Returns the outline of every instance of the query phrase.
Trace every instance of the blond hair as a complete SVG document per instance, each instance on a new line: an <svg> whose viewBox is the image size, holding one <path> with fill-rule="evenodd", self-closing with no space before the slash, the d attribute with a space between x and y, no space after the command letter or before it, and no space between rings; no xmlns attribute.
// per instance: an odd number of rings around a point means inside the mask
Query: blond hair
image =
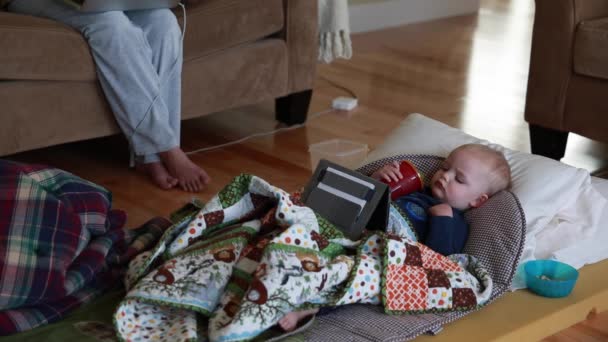
<svg viewBox="0 0 608 342"><path fill-rule="evenodd" d="M460 146L452 151L453 152L459 150L470 150L482 154L484 163L487 163L490 169L488 191L488 196L491 196L502 190L508 189L511 184L511 169L503 153L481 144L466 144Z"/></svg>

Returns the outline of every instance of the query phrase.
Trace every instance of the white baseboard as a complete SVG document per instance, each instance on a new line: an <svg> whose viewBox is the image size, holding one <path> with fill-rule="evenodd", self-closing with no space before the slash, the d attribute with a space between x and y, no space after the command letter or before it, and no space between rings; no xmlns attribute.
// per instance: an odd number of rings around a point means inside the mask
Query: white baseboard
<svg viewBox="0 0 608 342"><path fill-rule="evenodd" d="M480 0L391 0L389 1L366 3L349 6L350 24L352 33L372 31L411 23L431 20L440 18L474 13L478 11L480 4Z"/></svg>

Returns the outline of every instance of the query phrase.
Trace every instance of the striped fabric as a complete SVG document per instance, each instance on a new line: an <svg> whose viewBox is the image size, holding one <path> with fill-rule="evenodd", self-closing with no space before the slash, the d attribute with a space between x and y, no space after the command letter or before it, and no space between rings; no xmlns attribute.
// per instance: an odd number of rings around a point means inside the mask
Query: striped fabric
<svg viewBox="0 0 608 342"><path fill-rule="evenodd" d="M514 194L508 191L503 191L493 196L485 205L468 211L465 216L470 225L470 235L463 252L477 257L488 270L495 282L489 304L508 291L523 248L526 224L522 208ZM425 333L438 334L444 325L466 315L473 311L398 316L384 314L382 307L369 305L348 305L337 309L329 314L318 316L315 326L304 333L305 341L406 341ZM432 174L440 165L442 158L422 155L401 155L387 158L364 166L358 170L365 174L369 174L391 161L407 159L413 162L423 174Z"/></svg>
<svg viewBox="0 0 608 342"><path fill-rule="evenodd" d="M169 222L161 219L154 219L139 229L131 231L123 229L126 218L125 212L111 209L111 195L106 189L61 170L41 166L25 165L0 159L0 335L8 335L58 320L68 312L91 300L104 291L119 284L124 270L123 265L139 252L153 245Z"/></svg>

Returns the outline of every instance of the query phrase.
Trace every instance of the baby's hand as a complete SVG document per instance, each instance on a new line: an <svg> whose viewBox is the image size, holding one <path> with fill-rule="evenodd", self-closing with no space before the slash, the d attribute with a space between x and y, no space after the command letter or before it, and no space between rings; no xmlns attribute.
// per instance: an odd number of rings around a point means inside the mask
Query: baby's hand
<svg viewBox="0 0 608 342"><path fill-rule="evenodd" d="M452 208L449 204L442 203L429 208L429 214L432 216L442 216L453 217L453 213Z"/></svg>
<svg viewBox="0 0 608 342"><path fill-rule="evenodd" d="M398 181L403 178L403 176L400 171L400 162L394 160L394 162L386 165L376 171L372 174L372 178L379 180L384 180L388 182L394 181Z"/></svg>

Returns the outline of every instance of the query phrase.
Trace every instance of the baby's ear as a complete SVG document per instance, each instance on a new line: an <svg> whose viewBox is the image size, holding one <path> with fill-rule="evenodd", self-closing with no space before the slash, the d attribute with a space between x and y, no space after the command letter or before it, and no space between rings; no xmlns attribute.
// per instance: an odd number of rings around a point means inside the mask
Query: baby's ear
<svg viewBox="0 0 608 342"><path fill-rule="evenodd" d="M474 200L469 204L471 208L475 208L479 207L485 203L489 198L489 197L487 194L483 193L476 199Z"/></svg>

